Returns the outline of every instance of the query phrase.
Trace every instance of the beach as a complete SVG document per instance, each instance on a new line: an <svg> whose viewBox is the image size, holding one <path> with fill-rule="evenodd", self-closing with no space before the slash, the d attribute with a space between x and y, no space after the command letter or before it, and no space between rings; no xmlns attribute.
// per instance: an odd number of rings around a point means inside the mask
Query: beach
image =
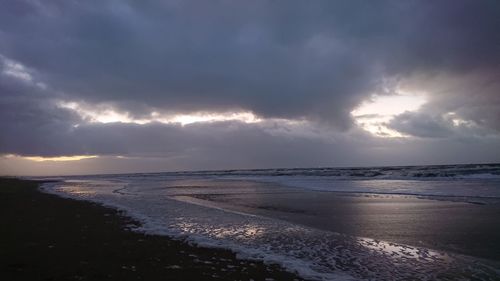
<svg viewBox="0 0 500 281"><path fill-rule="evenodd" d="M9 254L3 270L11 275L28 281L41 274L48 278L98 280L102 277L112 280L158 279L166 276L173 280L312 280L316 281L381 280L500 280L500 261L498 241L500 206L500 183L495 166L437 166L431 167L284 169L152 173L31 178L36 181L3 180L4 220L13 226L5 230L3 246Z"/></svg>
<svg viewBox="0 0 500 281"><path fill-rule="evenodd" d="M127 230L139 222L124 216L115 209L106 208L94 203L67 199L37 191L39 182L1 178L0 183L0 215L3 226L0 232L0 274L3 280L302 280L294 274L287 272L275 265L266 265L259 261L238 259L233 251L194 246L184 241L172 239L164 236L148 235Z"/></svg>

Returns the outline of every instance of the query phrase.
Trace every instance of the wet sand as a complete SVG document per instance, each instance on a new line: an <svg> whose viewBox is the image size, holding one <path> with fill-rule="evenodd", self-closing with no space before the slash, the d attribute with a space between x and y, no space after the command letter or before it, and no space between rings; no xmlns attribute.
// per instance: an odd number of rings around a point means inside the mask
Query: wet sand
<svg viewBox="0 0 500 281"><path fill-rule="evenodd" d="M463 202L455 202L423 199L413 196L391 195L353 195L331 192L299 192L295 190L291 192L192 195L193 200L199 200L198 204L209 204L213 207L218 207L236 211L276 218L316 228L355 236L364 237L463 254L493 260L500 261L500 204L488 204L482 205Z"/></svg>
<svg viewBox="0 0 500 281"><path fill-rule="evenodd" d="M261 262L237 259L235 254L230 251L192 246L185 242L170 239L162 236L146 235L126 230L127 226L137 224L112 209L105 208L96 204L62 198L37 191L37 182L0 178L0 219L3 225L0 231L0 275L3 280L303 280L292 274L284 271L276 265L266 265Z"/></svg>

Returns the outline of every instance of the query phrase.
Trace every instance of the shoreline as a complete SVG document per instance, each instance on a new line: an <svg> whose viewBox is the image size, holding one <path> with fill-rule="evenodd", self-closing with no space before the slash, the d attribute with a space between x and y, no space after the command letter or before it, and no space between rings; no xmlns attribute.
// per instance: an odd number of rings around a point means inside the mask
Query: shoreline
<svg viewBox="0 0 500 281"><path fill-rule="evenodd" d="M295 274L286 271L278 265L268 265L259 261L238 259L236 254L229 250L200 247L165 236L144 234L129 230L130 226L137 226L138 222L122 215L119 211L94 203L59 197L55 195L40 192L38 188L40 181L23 180L11 178L0 178L0 217L7 227L0 232L0 248L2 253L0 269L1 275L10 280L156 280L160 279L177 280L304 280Z"/></svg>

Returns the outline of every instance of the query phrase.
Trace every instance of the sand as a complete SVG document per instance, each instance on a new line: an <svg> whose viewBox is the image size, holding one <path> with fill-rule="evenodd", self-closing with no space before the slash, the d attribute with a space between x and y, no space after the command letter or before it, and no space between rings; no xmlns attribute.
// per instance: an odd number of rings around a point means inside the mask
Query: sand
<svg viewBox="0 0 500 281"><path fill-rule="evenodd" d="M87 202L65 199L53 195L42 193L37 190L38 182L14 179L0 178L0 219L3 225L0 231L0 275L3 280L303 280L293 274L285 271L276 265L267 265L257 261L238 259L234 253L230 251L192 246L183 241L173 240L163 236L145 235L127 230L127 226L133 225L137 223L121 215L117 211Z"/></svg>

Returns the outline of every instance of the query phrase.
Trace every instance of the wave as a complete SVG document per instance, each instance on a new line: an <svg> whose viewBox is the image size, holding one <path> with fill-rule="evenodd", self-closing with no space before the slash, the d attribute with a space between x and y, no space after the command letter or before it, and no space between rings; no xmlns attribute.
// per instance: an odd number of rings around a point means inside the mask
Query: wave
<svg viewBox="0 0 500 281"><path fill-rule="evenodd" d="M285 176L296 177L326 177L338 180L390 179L401 180L407 179L418 180L437 180L460 179L487 179L500 180L500 164L459 164L457 165L436 165L414 166L393 166L371 167L354 167L338 168L334 167L312 168L288 168L266 169L226 170L200 171L169 172L159 173L136 173L127 175L130 177L142 177L159 176L174 177L176 176L183 177L187 176L192 177L281 177Z"/></svg>

